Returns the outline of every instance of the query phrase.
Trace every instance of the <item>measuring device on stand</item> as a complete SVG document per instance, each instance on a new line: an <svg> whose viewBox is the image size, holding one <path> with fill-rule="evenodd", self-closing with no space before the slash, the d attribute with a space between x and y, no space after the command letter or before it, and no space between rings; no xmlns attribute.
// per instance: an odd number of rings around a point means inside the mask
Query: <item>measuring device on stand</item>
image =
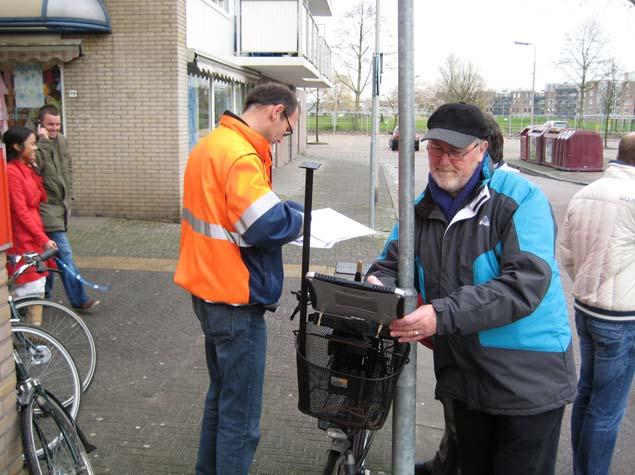
<svg viewBox="0 0 635 475"><path fill-rule="evenodd" d="M295 292L299 302L291 317L300 314L299 328L296 332L296 357L298 381L298 409L303 413L318 419L318 425L332 439L323 473L336 473L357 474L366 473L364 463L376 431L382 427L390 409L398 377L408 361L409 344L401 344L389 334L389 322L404 315L405 292L401 289L361 282L362 266L360 262L354 272L355 280L317 273L309 272L313 174L321 165L316 162L304 162L300 167L306 169L301 286L300 292Z"/></svg>

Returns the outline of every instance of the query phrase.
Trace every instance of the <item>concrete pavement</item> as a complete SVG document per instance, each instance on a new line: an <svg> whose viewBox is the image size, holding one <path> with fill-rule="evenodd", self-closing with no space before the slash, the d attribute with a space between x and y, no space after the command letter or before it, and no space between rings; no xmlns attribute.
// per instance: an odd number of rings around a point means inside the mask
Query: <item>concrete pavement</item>
<svg viewBox="0 0 635 475"><path fill-rule="evenodd" d="M193 473L204 396L208 383L202 335L187 294L171 283L172 273L178 253L178 224L140 222L99 218L72 218L70 237L77 260L87 278L111 285L112 291L98 296L103 301L98 311L85 317L95 336L99 359L95 381L83 401L79 420L85 432L99 448L91 457L98 473L135 474L176 474ZM289 292L299 288L301 248L287 245L283 251L287 277L280 307L275 314L267 314L268 348L262 422L262 436L251 474L320 474L328 445L327 437L317 428L315 420L301 414L297 409L297 388L293 331L299 323L287 320L295 305L295 298ZM323 136L328 145L309 146L308 158L321 162L322 166L315 176L314 208L331 207L363 223L368 220L368 138L357 136ZM379 185L375 224L379 235L342 242L330 250L312 250L311 269L331 272L339 261L372 260L382 248L384 238L397 220L395 172L397 154L389 151L381 136L379 144ZM434 379L430 352L421 348L418 352L417 423L417 457L425 458L434 454L443 429L441 405L433 399ZM297 167L299 160L274 171L274 188L281 197L303 201L304 172ZM635 463L635 455L631 449L635 435L631 396L630 413L624 422L614 461L613 474L630 474ZM373 474L390 473L391 443L391 419L378 434L369 456L368 467ZM558 467L558 474L571 474L568 420L564 424ZM416 153L417 174L425 165L425 153Z"/></svg>

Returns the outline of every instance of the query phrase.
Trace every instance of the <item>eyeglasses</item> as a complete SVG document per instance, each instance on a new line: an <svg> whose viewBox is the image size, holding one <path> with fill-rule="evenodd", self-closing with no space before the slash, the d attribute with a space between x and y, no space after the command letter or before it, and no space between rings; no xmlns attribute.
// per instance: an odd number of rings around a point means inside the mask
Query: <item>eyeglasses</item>
<svg viewBox="0 0 635 475"><path fill-rule="evenodd" d="M285 111L283 109L282 113L287 122L288 126L287 130L283 133L283 136L286 137L291 136L293 133L294 132L287 115Z"/></svg>
<svg viewBox="0 0 635 475"><path fill-rule="evenodd" d="M461 161L469 154L480 145L480 141L477 141L469 150L465 151L457 151L453 150L447 151L443 150L441 147L429 144L427 145L427 149L429 156L435 159L440 159L446 153L451 161Z"/></svg>

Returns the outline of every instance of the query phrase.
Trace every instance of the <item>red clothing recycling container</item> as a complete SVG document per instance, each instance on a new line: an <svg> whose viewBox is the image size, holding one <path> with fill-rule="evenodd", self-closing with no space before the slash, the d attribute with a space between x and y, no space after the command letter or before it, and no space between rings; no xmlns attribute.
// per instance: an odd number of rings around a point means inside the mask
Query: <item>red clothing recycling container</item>
<svg viewBox="0 0 635 475"><path fill-rule="evenodd" d="M568 171L603 171L603 152L602 139L600 134L592 131L565 129L556 140L556 151L553 166L558 169Z"/></svg>

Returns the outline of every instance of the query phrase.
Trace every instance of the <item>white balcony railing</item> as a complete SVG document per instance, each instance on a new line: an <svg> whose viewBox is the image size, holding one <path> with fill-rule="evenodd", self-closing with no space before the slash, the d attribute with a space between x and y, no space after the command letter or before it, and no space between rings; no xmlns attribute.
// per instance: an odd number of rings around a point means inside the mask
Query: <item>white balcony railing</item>
<svg viewBox="0 0 635 475"><path fill-rule="evenodd" d="M281 56L303 57L312 63L322 75L330 80L332 76L331 50L320 33L319 28L314 18L311 14L306 0L240 0L240 16L239 39L236 55L241 56Z"/></svg>

